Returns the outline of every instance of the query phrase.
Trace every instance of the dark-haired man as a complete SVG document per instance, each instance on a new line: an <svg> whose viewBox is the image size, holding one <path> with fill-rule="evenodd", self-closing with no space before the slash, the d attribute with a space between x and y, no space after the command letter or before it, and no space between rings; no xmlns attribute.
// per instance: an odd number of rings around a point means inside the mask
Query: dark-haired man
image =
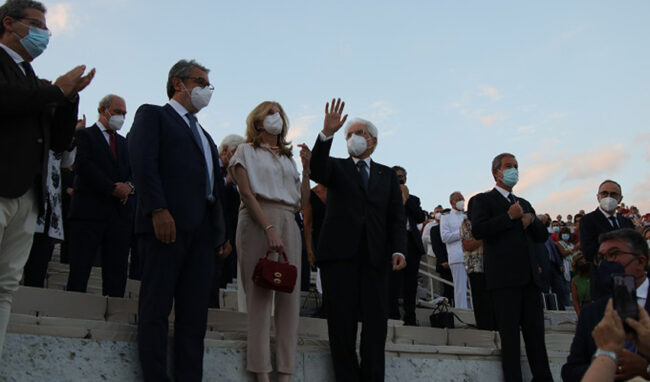
<svg viewBox="0 0 650 382"><path fill-rule="evenodd" d="M608 262L615 263L619 272L634 276L637 301L638 305L650 311L650 304L648 300L648 288L649 282L647 276L648 254L648 245L641 234L630 228L616 230L601 234L599 240L598 255ZM562 377L564 382L575 382L580 381L591 363L592 358L597 351L596 345L592 337L592 331L603 317L609 296L605 296L584 307L579 318L567 363L562 368ZM618 364L616 380L627 380L637 376L650 379L648 360L641 356L630 342L626 342L625 349L619 354L603 351L598 352L610 357Z"/></svg>
<svg viewBox="0 0 650 382"><path fill-rule="evenodd" d="M46 9L40 2L28 0L8 0L0 9L0 117L2 124L0 131L0 172L1 176L0 187L0 355L11 310L12 293L16 290L31 248L40 201L44 200L49 150L61 152L70 148L77 118L78 95L91 81L94 75L94 69L84 76L85 66L79 66L58 78L51 84L38 78L30 63L46 49L50 36L45 17Z"/></svg>

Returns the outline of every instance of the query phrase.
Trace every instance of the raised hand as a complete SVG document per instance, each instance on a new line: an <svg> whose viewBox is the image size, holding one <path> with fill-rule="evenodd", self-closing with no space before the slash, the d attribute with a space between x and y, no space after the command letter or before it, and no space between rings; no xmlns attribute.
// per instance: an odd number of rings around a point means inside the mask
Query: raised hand
<svg viewBox="0 0 650 382"><path fill-rule="evenodd" d="M303 143L297 146L301 148L300 155L301 161L302 163L303 171L309 169L311 157L311 152L307 145Z"/></svg>
<svg viewBox="0 0 650 382"><path fill-rule="evenodd" d="M326 103L324 125L323 130L323 134L328 137L333 135L342 127L345 122L347 118L347 114L341 118L342 113L346 102L342 102L340 98L337 99L332 99L331 105L330 107L330 103Z"/></svg>
<svg viewBox="0 0 650 382"><path fill-rule="evenodd" d="M61 76L53 83L63 91L65 97L70 98L74 97L79 92L83 90L92 80L95 74L95 69L92 69L85 77L83 75L86 69L86 65L80 65Z"/></svg>
<svg viewBox="0 0 650 382"><path fill-rule="evenodd" d="M519 201L517 201L517 202L511 205L508 211L508 215L514 220L520 219L523 215L523 209L519 203Z"/></svg>
<svg viewBox="0 0 650 382"><path fill-rule="evenodd" d="M75 129L77 130L81 130L85 128L86 126L86 117L84 113L82 119L78 120Z"/></svg>
<svg viewBox="0 0 650 382"><path fill-rule="evenodd" d="M75 88L75 93L79 93L83 90L90 84L94 77L96 72L95 68L94 68L85 76L80 77L80 78Z"/></svg>

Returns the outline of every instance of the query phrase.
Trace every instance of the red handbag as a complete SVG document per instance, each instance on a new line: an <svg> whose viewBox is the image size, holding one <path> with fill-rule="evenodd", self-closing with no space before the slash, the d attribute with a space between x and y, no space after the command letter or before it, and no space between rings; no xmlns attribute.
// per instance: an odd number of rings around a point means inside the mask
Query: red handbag
<svg viewBox="0 0 650 382"><path fill-rule="evenodd" d="M259 259L255 267L252 278L254 283L258 286L267 289L275 290L280 292L291 293L294 289L297 277L297 270L296 266L290 264L284 251L279 254L284 258L284 262L276 261L268 258L272 251L268 250L265 256Z"/></svg>

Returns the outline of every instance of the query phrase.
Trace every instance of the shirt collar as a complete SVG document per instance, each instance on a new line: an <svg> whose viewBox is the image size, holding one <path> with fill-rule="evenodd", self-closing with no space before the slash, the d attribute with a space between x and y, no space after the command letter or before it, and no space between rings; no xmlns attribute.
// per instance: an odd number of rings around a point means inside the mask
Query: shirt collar
<svg viewBox="0 0 650 382"><path fill-rule="evenodd" d="M636 292L637 298L647 299L649 285L649 281L647 276L645 280L637 289Z"/></svg>
<svg viewBox="0 0 650 382"><path fill-rule="evenodd" d="M187 109L182 105L174 99L170 99L169 104L181 117L186 118L187 118L186 114L189 113Z"/></svg>
<svg viewBox="0 0 650 382"><path fill-rule="evenodd" d="M614 212L614 214L610 214L605 211L599 206L598 208L605 217L609 219L609 217L614 216L616 219L617 215L617 212Z"/></svg>
<svg viewBox="0 0 650 382"><path fill-rule="evenodd" d="M512 193L511 192L506 190L503 188L497 185L495 185L495 189L505 198L508 199L508 195Z"/></svg>
<svg viewBox="0 0 650 382"><path fill-rule="evenodd" d="M14 60L16 64L20 65L21 63L25 61L19 54L12 49L5 45L1 43L0 42L0 47L4 49L10 57Z"/></svg>
<svg viewBox="0 0 650 382"><path fill-rule="evenodd" d="M96 124L100 129L103 132L108 133L108 129L99 121L97 121Z"/></svg>
<svg viewBox="0 0 650 382"><path fill-rule="evenodd" d="M371 161L370 157L368 157L362 160L365 162L366 162L368 168L370 168ZM352 157L353 160L355 165L361 160L360 158Z"/></svg>

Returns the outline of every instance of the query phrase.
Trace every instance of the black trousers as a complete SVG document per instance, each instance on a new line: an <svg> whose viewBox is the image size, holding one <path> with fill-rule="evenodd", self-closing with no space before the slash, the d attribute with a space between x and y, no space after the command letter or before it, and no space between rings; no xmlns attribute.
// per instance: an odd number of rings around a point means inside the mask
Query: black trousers
<svg viewBox="0 0 650 382"><path fill-rule="evenodd" d="M152 233L140 235L139 243L143 266L139 305L138 336L139 355L145 381L170 381L167 372L167 352L168 318L174 302L175 311L174 334L174 367L175 381L201 381L208 306L216 253L213 243L214 228L207 217L195 231L177 231L176 242L168 244L164 244L156 239Z"/></svg>
<svg viewBox="0 0 650 382"><path fill-rule="evenodd" d="M36 287L43 288L49 262L52 256L55 242L55 240L42 233L35 233L31 250L30 251L29 257L24 269L24 278L23 282L25 286Z"/></svg>
<svg viewBox="0 0 650 382"><path fill-rule="evenodd" d="M401 295L403 299L404 314L403 319L406 325L416 325L416 316L415 311L417 299L417 293L419 269L422 254L418 254L410 238L408 239L408 248L409 254L405 256L407 264L405 268L396 272L391 272L390 276L389 291L389 317L392 319L401 319L398 303L398 299Z"/></svg>
<svg viewBox="0 0 650 382"><path fill-rule="evenodd" d="M126 285L129 249L131 244L132 228L132 221L116 217L104 220L70 220L69 225L69 250L70 272L67 284L67 291L86 292L89 277L98 249L101 253L102 283L103 294L112 297L123 297Z"/></svg>
<svg viewBox="0 0 650 382"><path fill-rule="evenodd" d="M482 272L474 272L469 274L468 273L472 294L472 300L475 319L477 328L483 330L496 330L497 328L493 302L490 293L487 291L486 286L485 274Z"/></svg>
<svg viewBox="0 0 650 382"><path fill-rule="evenodd" d="M506 382L522 382L522 377L520 365L520 327L524 341L529 364L535 382L548 381L553 380L550 370L545 344L545 337L543 308L540 296L541 292L532 280L527 285L520 287L495 289L491 291L496 317L496 321L502 344L502 368Z"/></svg>
<svg viewBox="0 0 650 382"><path fill-rule="evenodd" d="M551 291L557 295L558 309L561 310L565 310L565 302L566 298L565 298L567 291L564 275L558 271L554 270L551 270L550 277L550 285Z"/></svg>
<svg viewBox="0 0 650 382"><path fill-rule="evenodd" d="M337 382L362 381L383 381L385 368L385 343L387 331L387 300L388 266L384 269L374 269L368 265L366 253L357 260L340 260L321 263L321 278L325 303L324 308L328 323L328 334L336 378ZM356 349L357 328L359 319L362 323L360 351L361 360L359 364Z"/></svg>

